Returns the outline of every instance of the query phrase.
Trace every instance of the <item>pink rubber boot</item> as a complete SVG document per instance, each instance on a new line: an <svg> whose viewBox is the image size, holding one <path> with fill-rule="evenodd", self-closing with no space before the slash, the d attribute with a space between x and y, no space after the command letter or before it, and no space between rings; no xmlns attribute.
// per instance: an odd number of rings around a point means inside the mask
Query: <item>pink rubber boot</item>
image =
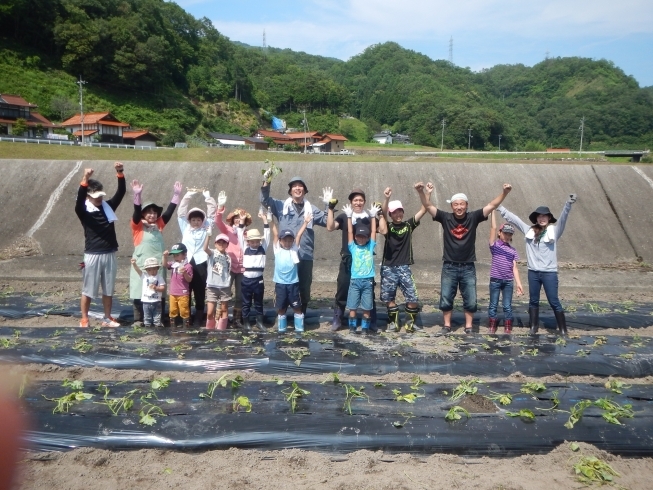
<svg viewBox="0 0 653 490"><path fill-rule="evenodd" d="M216 321L214 318L213 320L207 319L206 322L206 328L207 330L211 330L216 329Z"/></svg>
<svg viewBox="0 0 653 490"><path fill-rule="evenodd" d="M227 330L228 326L228 318L222 318L217 321L217 330Z"/></svg>

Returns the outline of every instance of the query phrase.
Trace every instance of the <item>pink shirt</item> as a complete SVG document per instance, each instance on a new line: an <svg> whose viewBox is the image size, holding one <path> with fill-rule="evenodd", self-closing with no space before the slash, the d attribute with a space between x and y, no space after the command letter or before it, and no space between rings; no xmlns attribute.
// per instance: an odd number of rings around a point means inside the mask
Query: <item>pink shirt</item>
<svg viewBox="0 0 653 490"><path fill-rule="evenodd" d="M219 208L217 209L215 222L221 232L229 237L229 243L226 251L231 260L231 273L243 273L245 269L243 263L243 251L240 245L237 233L233 228L223 221L224 207L221 212Z"/></svg>
<svg viewBox="0 0 653 490"><path fill-rule="evenodd" d="M189 284L184 277L182 270L185 270L188 275L192 278L193 274L192 265L187 262L181 267L173 269L174 260L167 263L167 268L172 271L171 274L169 284L169 294L175 296L181 296L188 295L190 289Z"/></svg>

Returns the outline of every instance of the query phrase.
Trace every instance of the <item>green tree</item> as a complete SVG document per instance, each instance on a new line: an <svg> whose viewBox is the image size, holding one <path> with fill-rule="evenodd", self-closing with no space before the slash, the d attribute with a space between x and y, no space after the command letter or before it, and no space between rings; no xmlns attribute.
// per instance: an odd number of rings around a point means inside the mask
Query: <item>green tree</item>
<svg viewBox="0 0 653 490"><path fill-rule="evenodd" d="M16 136L22 136L28 131L28 127L27 122L24 118L18 118L12 126L12 134Z"/></svg>

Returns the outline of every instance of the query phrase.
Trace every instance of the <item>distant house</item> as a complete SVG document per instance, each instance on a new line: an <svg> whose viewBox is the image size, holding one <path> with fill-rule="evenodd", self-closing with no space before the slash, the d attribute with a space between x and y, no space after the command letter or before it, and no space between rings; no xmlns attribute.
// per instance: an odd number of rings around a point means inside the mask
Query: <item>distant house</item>
<svg viewBox="0 0 653 490"><path fill-rule="evenodd" d="M266 130L260 129L252 136L259 138L271 138L276 145L282 146L286 144L294 144L293 140L281 132L273 130Z"/></svg>
<svg viewBox="0 0 653 490"><path fill-rule="evenodd" d="M208 134L215 139L219 143L224 146L238 147L247 146L256 150L267 150L270 144L260 137L243 137L239 135L218 133L210 133Z"/></svg>
<svg viewBox="0 0 653 490"><path fill-rule="evenodd" d="M411 144L411 141L410 136L397 133L395 133L392 137L393 139L392 144Z"/></svg>
<svg viewBox="0 0 653 490"><path fill-rule="evenodd" d="M326 133L317 143L313 143L312 147L315 152L328 152L337 153L345 149L345 142L349 140L345 136L337 134Z"/></svg>
<svg viewBox="0 0 653 490"><path fill-rule="evenodd" d="M390 132L382 132L373 135L372 140L378 143L383 144L392 144L393 142L393 138Z"/></svg>
<svg viewBox="0 0 653 490"><path fill-rule="evenodd" d="M246 144L252 147L256 150L268 150L269 148L269 142L265 141L263 138L253 137L246 137L245 140Z"/></svg>
<svg viewBox="0 0 653 490"><path fill-rule="evenodd" d="M124 144L123 137L123 131L131 125L121 122L109 112L96 112L92 113L84 114L83 118L84 138L90 138L95 137L99 142ZM82 134L82 119L80 114L77 114L60 124L69 131L76 137L81 138Z"/></svg>
<svg viewBox="0 0 653 490"><path fill-rule="evenodd" d="M50 135L54 134L53 131L57 126L39 113L34 111L38 106L30 103L18 95L4 94L0 94L0 135L4 134L18 136L24 136L32 138L46 138ZM22 134L14 134L15 121L20 118L25 119L28 129L26 133Z"/></svg>
<svg viewBox="0 0 653 490"><path fill-rule="evenodd" d="M146 130L135 130L129 129L127 130L123 130L123 142L128 145L133 145L136 147L148 147L152 148L156 147L156 142L160 139L154 135Z"/></svg>
<svg viewBox="0 0 653 490"><path fill-rule="evenodd" d="M349 140L344 136L339 134L327 133L323 134L317 131L310 132L300 132L294 131L283 133L278 131L264 130L260 129L253 136L260 138L271 138L275 144L282 146L288 144L298 145L302 151L304 147L315 152L330 152L337 153L345 148L345 142Z"/></svg>

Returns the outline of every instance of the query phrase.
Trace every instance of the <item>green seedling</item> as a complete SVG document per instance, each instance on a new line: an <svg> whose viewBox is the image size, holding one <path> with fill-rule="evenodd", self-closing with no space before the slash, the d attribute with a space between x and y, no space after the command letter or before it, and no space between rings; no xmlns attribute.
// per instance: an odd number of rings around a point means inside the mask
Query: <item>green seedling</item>
<svg viewBox="0 0 653 490"><path fill-rule="evenodd" d="M496 350L492 353L495 355L499 356L503 356L505 354L498 349L494 349Z"/></svg>
<svg viewBox="0 0 653 490"><path fill-rule="evenodd" d="M9 287L7 288L3 288L0 292L0 298L5 299L9 297L10 295L14 293L14 289L13 287Z"/></svg>
<svg viewBox="0 0 653 490"><path fill-rule="evenodd" d="M620 381L614 379L610 379L604 384L605 388L617 394L622 394L622 389L626 389L631 388L632 385L627 385L624 383Z"/></svg>
<svg viewBox="0 0 653 490"><path fill-rule="evenodd" d="M144 354L149 352L149 349L144 347L141 347L137 348L133 351L139 354Z"/></svg>
<svg viewBox="0 0 653 490"><path fill-rule="evenodd" d="M242 407L246 413L252 412L252 404L247 396L237 396L239 397L234 396L232 407L234 412L239 412Z"/></svg>
<svg viewBox="0 0 653 490"><path fill-rule="evenodd" d="M584 411L593 403L589 400L581 400L572 407L570 415L568 421L564 425L567 429L572 429L577 422L582 418Z"/></svg>
<svg viewBox="0 0 653 490"><path fill-rule="evenodd" d="M492 391L490 391L491 395L492 396L486 396L488 399L499 402L500 404L505 406L510 404L512 402L513 398L512 394L506 393L500 393Z"/></svg>
<svg viewBox="0 0 653 490"><path fill-rule="evenodd" d="M242 345L248 345L252 344L255 339L256 341L257 336L255 334L253 335L248 335L250 336L244 335L242 337Z"/></svg>
<svg viewBox="0 0 653 490"><path fill-rule="evenodd" d="M330 373L327 377L321 384L326 384L326 383L331 381L335 384L341 383L340 382L340 381L338 373Z"/></svg>
<svg viewBox="0 0 653 490"><path fill-rule="evenodd" d="M76 391L71 393L67 394L62 397L58 398L48 398L43 395L46 400L55 402L55 407L52 412L53 414L62 413L68 413L71 406L76 402L92 399L94 395L89 393L84 393L80 391Z"/></svg>
<svg viewBox="0 0 653 490"><path fill-rule="evenodd" d="M156 416L165 417L166 415L160 407L149 402L145 400L145 397L140 397L143 404L139 413L140 418L138 423L149 426L153 426L156 422Z"/></svg>
<svg viewBox="0 0 653 490"><path fill-rule="evenodd" d="M156 378L151 382L151 386L152 390L159 390L168 387L170 383L171 379L168 377L159 377L161 378Z"/></svg>
<svg viewBox="0 0 653 490"><path fill-rule="evenodd" d="M284 390L281 392L285 395L286 401L290 403L292 413L295 413L296 407L299 399L311 393L308 391L300 388L297 383L293 381L290 391Z"/></svg>
<svg viewBox="0 0 653 490"><path fill-rule="evenodd" d="M95 327L90 330L91 333L98 333L102 331L101 327Z"/></svg>
<svg viewBox="0 0 653 490"><path fill-rule="evenodd" d="M221 387L226 388L229 384L232 389L236 389L240 387L245 381L243 377L239 375L231 379L225 374L218 379L209 383L207 389L206 393L201 393L199 398L213 398L214 391L217 387Z"/></svg>
<svg viewBox="0 0 653 490"><path fill-rule="evenodd" d="M401 390L397 389L393 389L392 391L395 396L395 401L402 401L413 404L419 398L423 397L425 395L414 392L409 393L405 394L402 394Z"/></svg>
<svg viewBox="0 0 653 490"><path fill-rule="evenodd" d="M614 476L620 476L611 466L597 458L592 456L583 456L572 466L579 481L587 484L598 483L602 484L608 482L612 482Z"/></svg>
<svg viewBox="0 0 653 490"><path fill-rule="evenodd" d="M310 352L307 348L301 347L300 348L282 349L290 358L294 360L295 365L300 366L303 358L309 356L310 356Z"/></svg>
<svg viewBox="0 0 653 490"><path fill-rule="evenodd" d="M406 413L402 413L398 414L405 418L406 419L402 422L403 421L396 421L392 422L393 426L398 429L403 427L407 424L410 419L415 417L412 413L404 414Z"/></svg>
<svg viewBox="0 0 653 490"><path fill-rule="evenodd" d="M65 330L61 330L57 329L56 331L51 334L51 337L58 337L63 334L66 333Z"/></svg>
<svg viewBox="0 0 653 490"><path fill-rule="evenodd" d="M569 444L569 447L571 451L575 452L579 451L580 447L577 443L573 442Z"/></svg>
<svg viewBox="0 0 653 490"><path fill-rule="evenodd" d="M567 344L567 340L562 337L560 337L556 339L555 344L557 345L566 346Z"/></svg>
<svg viewBox="0 0 653 490"><path fill-rule="evenodd" d="M471 348L466 351L467 354L473 354L478 353L478 348Z"/></svg>
<svg viewBox="0 0 653 490"><path fill-rule="evenodd" d="M554 405L550 408L546 409L537 408L537 410L546 411L557 411L559 404L560 406L560 401L558 397L558 390L556 390L552 392L551 396L551 400L553 404Z"/></svg>
<svg viewBox="0 0 653 490"><path fill-rule="evenodd" d="M254 350L254 354L256 355L260 355L265 353L265 348L261 347L255 347Z"/></svg>
<svg viewBox="0 0 653 490"><path fill-rule="evenodd" d="M597 336L595 339L594 344L593 342L592 347L597 347L603 345L605 345L607 342L607 337L603 336Z"/></svg>
<svg viewBox="0 0 653 490"><path fill-rule="evenodd" d="M529 409L521 409L517 412L506 412L506 415L512 417L518 417L530 420L534 420L535 416L533 412Z"/></svg>
<svg viewBox="0 0 653 490"><path fill-rule="evenodd" d="M496 342L497 340L497 339L488 335L484 335L482 336L486 341L491 342Z"/></svg>
<svg viewBox="0 0 653 490"><path fill-rule="evenodd" d="M617 425L624 425L618 420L621 418L634 418L634 412L631 404L627 404L621 405L607 398L600 398L594 402L594 405L604 410L602 417L608 422Z"/></svg>
<svg viewBox="0 0 653 490"><path fill-rule="evenodd" d="M602 314L609 313L610 309L599 306L597 303L587 303L587 309L593 313L598 314Z"/></svg>
<svg viewBox="0 0 653 490"><path fill-rule="evenodd" d="M532 394L542 392L546 390L546 388L545 384L541 383L534 382L530 382L528 383L524 383L519 391L526 394Z"/></svg>
<svg viewBox="0 0 653 490"><path fill-rule="evenodd" d="M131 340L131 337L128 335L123 335L119 337L121 342L127 342Z"/></svg>
<svg viewBox="0 0 653 490"><path fill-rule="evenodd" d="M387 386L384 383L378 382L374 384L374 388L381 388Z"/></svg>
<svg viewBox="0 0 653 490"><path fill-rule="evenodd" d="M302 338L313 338L318 336L318 333L313 331L305 331L301 334Z"/></svg>
<svg viewBox="0 0 653 490"><path fill-rule="evenodd" d="M86 339L80 338L82 339L76 339L72 347L73 350L76 350L82 353L86 353L92 350L93 346Z"/></svg>
<svg viewBox="0 0 653 490"><path fill-rule="evenodd" d="M192 345L188 344L183 344L183 343L172 347L172 350L180 356L182 357L184 356L183 352L192 349Z"/></svg>
<svg viewBox="0 0 653 490"><path fill-rule="evenodd" d="M365 398L369 401L369 396L363 392L364 386L357 389L351 385L347 384L343 385L346 395L345 401L342 409L352 415L351 402L356 398Z"/></svg>
<svg viewBox="0 0 653 490"><path fill-rule="evenodd" d="M398 351L394 351L390 353L391 357L403 357Z"/></svg>
<svg viewBox="0 0 653 490"><path fill-rule="evenodd" d="M272 380L268 380L271 382L275 382L278 385L282 385L284 382L284 380L276 377L273 377Z"/></svg>
<svg viewBox="0 0 653 490"><path fill-rule="evenodd" d="M413 377L411 381L414 384L409 387L414 390L420 389L418 388L422 385L428 384L420 378L421 377L417 375Z"/></svg>
<svg viewBox="0 0 653 490"><path fill-rule="evenodd" d="M630 352L628 353L624 353L619 355L619 357L630 360L634 358L635 354L636 353Z"/></svg>
<svg viewBox="0 0 653 490"><path fill-rule="evenodd" d="M293 344L297 342L298 340L298 338L294 337L286 337L282 339L282 342L288 344Z"/></svg>
<svg viewBox="0 0 653 490"><path fill-rule="evenodd" d="M79 391L83 389L83 381L79 380L70 380L66 378L62 381L62 386L65 387L69 388L73 390Z"/></svg>
<svg viewBox="0 0 653 490"><path fill-rule="evenodd" d="M461 413L465 414L467 418L470 418L470 414L467 410L460 406L452 406L448 411L445 416L445 420L450 421L460 420L462 417Z"/></svg>
<svg viewBox="0 0 653 490"><path fill-rule="evenodd" d="M588 356L591 352L590 350L586 349L578 349L576 352L578 357L584 357Z"/></svg>
<svg viewBox="0 0 653 490"><path fill-rule="evenodd" d="M135 334L143 334L147 332L147 329L143 327L140 327L136 325L132 326L131 332Z"/></svg>
<svg viewBox="0 0 653 490"><path fill-rule="evenodd" d="M491 348L489 344L485 343L483 345L482 343L482 348L489 351Z"/></svg>
<svg viewBox="0 0 653 490"><path fill-rule="evenodd" d="M267 159L263 162L269 167L265 169L261 169L261 175L263 175L267 172L269 171L269 173L268 182L272 182L270 181L279 174L282 173L282 168L277 166L274 161L271 161Z"/></svg>
<svg viewBox="0 0 653 490"><path fill-rule="evenodd" d="M7 349L15 347L18 343L18 341L14 338L0 338L0 347Z"/></svg>
<svg viewBox="0 0 653 490"><path fill-rule="evenodd" d="M453 393L451 397L451 401L455 401L461 398L466 395L472 395L477 393L478 389L475 385L481 381L475 378L470 380L460 380L460 384L454 388Z"/></svg>
<svg viewBox="0 0 653 490"><path fill-rule="evenodd" d="M343 358L348 356L351 357L358 357L358 354L355 352L348 349L343 349L341 352L341 354Z"/></svg>
<svg viewBox="0 0 653 490"><path fill-rule="evenodd" d="M105 385L101 384L100 388L103 388L105 391L103 399L104 399L104 402L95 402L95 403L107 405L109 409L114 415L118 415L121 410L127 412L133 407L134 401L132 397L141 391L137 389L131 390L122 397L118 398L109 398L108 396L110 392L109 388Z"/></svg>
<svg viewBox="0 0 653 490"><path fill-rule="evenodd" d="M537 348L531 348L533 349L522 350L520 353L520 355L525 356L523 355L537 356L539 351Z"/></svg>

